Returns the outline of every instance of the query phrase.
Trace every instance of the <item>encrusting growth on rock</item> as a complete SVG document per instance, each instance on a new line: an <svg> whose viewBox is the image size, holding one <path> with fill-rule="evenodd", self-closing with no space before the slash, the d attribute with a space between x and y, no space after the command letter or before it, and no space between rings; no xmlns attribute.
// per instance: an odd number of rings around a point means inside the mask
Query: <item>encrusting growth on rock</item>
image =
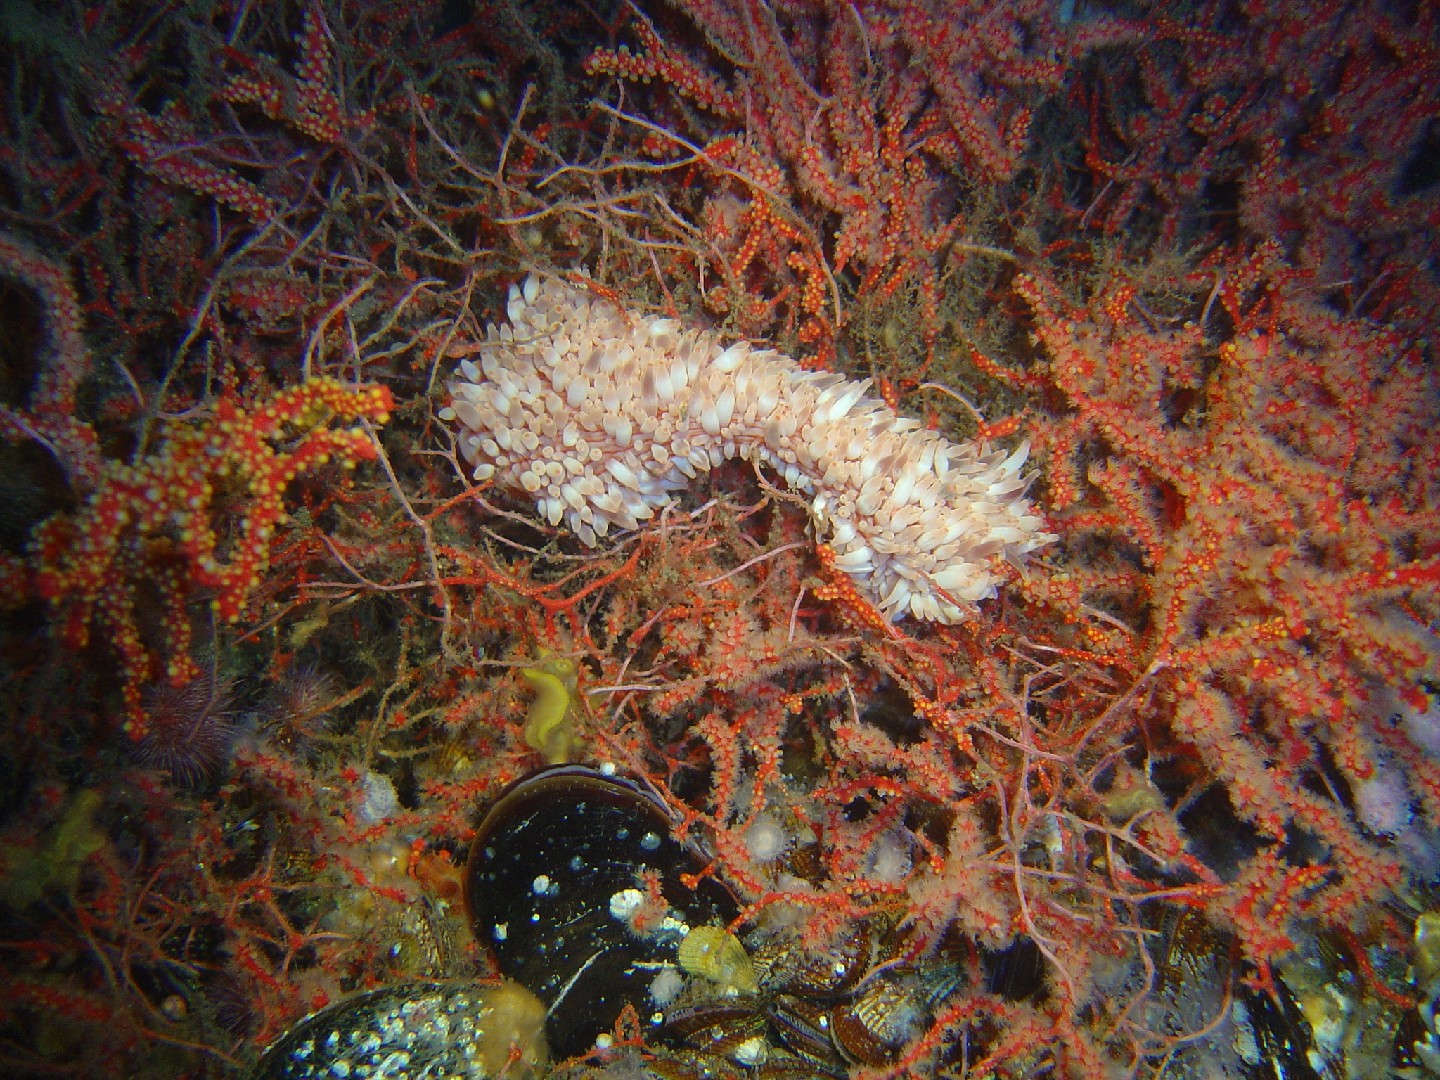
<svg viewBox="0 0 1440 1080"><path fill-rule="evenodd" d="M1010 564L1051 540L1026 496L1025 445L1011 454L982 445L950 442L866 394L870 383L803 369L790 357L741 342L725 346L715 333L685 329L675 320L625 312L573 285L532 276L509 293L509 325L489 326L479 365L462 361L443 417L460 423L458 444L476 479L531 493L550 524L564 522L589 546L613 528L634 529L700 473L736 456L765 465L806 496L817 537L835 550L835 563L892 620L907 614L951 624L969 618L977 601L993 596Z"/></svg>

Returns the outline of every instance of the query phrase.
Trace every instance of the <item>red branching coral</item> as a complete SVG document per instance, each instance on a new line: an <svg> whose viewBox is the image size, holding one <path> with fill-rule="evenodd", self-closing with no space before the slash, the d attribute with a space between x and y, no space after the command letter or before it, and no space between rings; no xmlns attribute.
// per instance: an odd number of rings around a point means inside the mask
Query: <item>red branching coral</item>
<svg viewBox="0 0 1440 1080"><path fill-rule="evenodd" d="M0 877L0 1072L236 1076L303 1013L352 992L413 978L471 980L496 974L459 914L455 872L483 805L540 763L523 730L537 657L573 665L573 757L635 775L738 903L733 926L765 992L658 1028L631 1011L600 1019L609 1042L553 1073L742 1071L890 1077L1248 1075L1256 1053L1335 1079L1403 1071L1440 1052L1432 1033L1440 752L1433 703L1440 688L1440 400L1434 353L1440 223L1434 11L1361 3L1128 6L1122 19L1085 4L700 0L604 5L307 0L176 5L127 0L105 5L20 5L0 36L0 321ZM637 321L747 338L878 388L889 407L953 441L1030 442L1039 472L1027 495L1057 538L963 625L890 623L809 530L810 512L764 465L721 461L643 526L587 548L465 470L440 413L445 378L503 318L507 291L531 273L591 289Z"/></svg>
<svg viewBox="0 0 1440 1080"><path fill-rule="evenodd" d="M64 642L73 649L85 648L94 630L102 629L120 658L126 708L125 729L137 739L146 732L141 690L155 673L153 646L145 642L137 613L142 588L156 589L166 677L178 685L202 676L189 650L193 633L190 599L205 598L220 622L235 622L265 570L271 538L285 517L284 494L294 479L334 459L345 466L375 457L374 437L362 428L331 429L332 421L387 420L393 403L387 387L349 387L329 378L300 383L248 408L225 396L204 423L178 424L162 434L155 451L135 464L110 464L81 511L53 516L36 530L36 589L53 607Z"/></svg>
<svg viewBox="0 0 1440 1080"><path fill-rule="evenodd" d="M1016 285L1035 313L1037 333L1066 411L1039 424L1037 436L1051 452L1054 520L1079 545L1091 536L1114 536L1134 548L1066 571L1065 582L1136 622L1129 646L1159 692L1157 717L1227 785L1237 813L1275 841L1307 834L1322 844L1321 873L1259 907L1236 902L1271 876L1287 877L1279 848L1256 856L1229 898L1216 897L1216 917L1236 925L1261 968L1294 944L1283 930L1310 916L1342 927L1384 899L1397 871L1393 857L1366 836L1343 803L1316 791L1317 778L1334 774L1353 792L1371 778L1392 743L1412 763L1422 758L1376 702L1377 688L1391 686L1424 711L1418 679L1434 669L1434 642L1406 602L1434 594L1440 575L1440 556L1425 539L1437 530L1433 451L1427 431L1437 387L1414 345L1393 331L1350 323L1304 297L1303 276L1288 271L1274 248L1262 248L1216 291L1211 317L1232 327L1218 343L1198 321L1164 329L1145 316L1130 285L1114 286L1080 310L1064 301L1052 283L1025 277ZM1416 792L1431 816L1440 811L1430 792L1434 765L1420 765Z"/></svg>

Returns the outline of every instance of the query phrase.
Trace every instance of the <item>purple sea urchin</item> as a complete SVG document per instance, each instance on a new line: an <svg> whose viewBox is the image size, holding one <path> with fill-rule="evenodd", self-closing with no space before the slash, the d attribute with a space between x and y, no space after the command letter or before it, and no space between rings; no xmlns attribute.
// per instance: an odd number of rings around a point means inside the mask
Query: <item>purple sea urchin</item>
<svg viewBox="0 0 1440 1080"><path fill-rule="evenodd" d="M147 689L141 702L147 719L146 733L135 745L136 756L145 766L168 772L177 783L189 786L197 785L213 772L226 756L239 729L231 707L230 682L212 670L182 684L159 683Z"/></svg>

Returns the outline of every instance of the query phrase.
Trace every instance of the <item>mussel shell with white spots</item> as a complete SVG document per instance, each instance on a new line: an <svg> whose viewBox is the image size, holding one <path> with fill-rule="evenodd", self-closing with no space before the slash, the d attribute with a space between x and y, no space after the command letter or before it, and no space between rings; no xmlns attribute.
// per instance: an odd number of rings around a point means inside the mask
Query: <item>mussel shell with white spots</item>
<svg viewBox="0 0 1440 1080"><path fill-rule="evenodd" d="M662 1021L649 995L658 973L675 964L678 941L691 926L728 923L738 912L733 898L717 881L706 876L693 890L682 883L682 875L700 873L706 865L697 852L673 837L674 821L658 798L635 782L583 766L557 766L517 782L485 815L473 843L465 877L467 903L476 939L491 949L500 970L538 995L550 1010L546 1032L553 1054L561 1059L590 1050L597 1036L611 1032L626 1003L634 1006L647 1028ZM642 935L614 912L612 898L628 890L647 890L647 878L657 883L670 910L662 925Z"/></svg>

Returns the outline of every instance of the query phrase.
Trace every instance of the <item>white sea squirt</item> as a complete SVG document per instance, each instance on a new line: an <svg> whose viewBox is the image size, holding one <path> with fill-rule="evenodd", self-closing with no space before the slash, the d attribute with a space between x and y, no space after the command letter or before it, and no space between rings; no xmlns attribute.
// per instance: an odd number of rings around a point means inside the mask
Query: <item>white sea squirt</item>
<svg viewBox="0 0 1440 1080"><path fill-rule="evenodd" d="M1054 539L1026 496L1026 444L1011 453L972 443L952 443L867 394L869 383L802 369L792 358L742 342L725 344L712 332L682 329L676 321L627 312L575 285L533 275L509 292L507 325L489 326L478 364L464 360L448 385L452 399L440 415L458 424L458 447L477 479L532 494L540 514L553 525L563 522L591 547L613 529L633 529L656 513L701 472L733 455L764 464L807 498L817 538L835 550L836 563L891 620L908 614L949 624L967 619L1027 554Z"/></svg>

